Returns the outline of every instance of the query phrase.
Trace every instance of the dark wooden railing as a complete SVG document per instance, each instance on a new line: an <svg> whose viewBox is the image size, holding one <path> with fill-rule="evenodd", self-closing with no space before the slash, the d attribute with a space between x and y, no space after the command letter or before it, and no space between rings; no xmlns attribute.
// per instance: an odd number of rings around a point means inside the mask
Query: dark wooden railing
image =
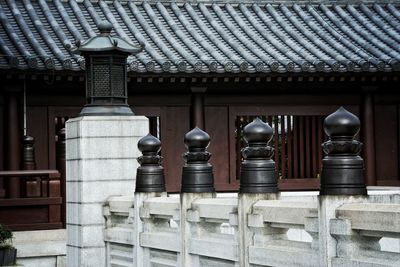
<svg viewBox="0 0 400 267"><path fill-rule="evenodd" d="M21 190L21 195L17 196L10 196L5 189L5 196L0 198L0 223L6 225L12 230L16 231L25 230L33 230L56 229L63 227L61 214L62 200L60 186L60 173L56 170L24 170L22 171L0 171L0 178L7 184L12 182L12 179L19 179L22 185L33 183L37 186L37 193L34 197L26 192L26 190Z"/></svg>

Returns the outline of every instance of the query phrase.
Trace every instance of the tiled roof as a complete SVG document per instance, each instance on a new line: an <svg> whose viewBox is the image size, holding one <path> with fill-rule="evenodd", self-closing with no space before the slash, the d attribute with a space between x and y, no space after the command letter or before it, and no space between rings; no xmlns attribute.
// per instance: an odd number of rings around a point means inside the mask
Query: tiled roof
<svg viewBox="0 0 400 267"><path fill-rule="evenodd" d="M330 3L322 4L287 1L277 4L273 1L258 1L253 3L244 0L236 4L200 3L182 3L163 1L92 1L0 0L0 68L71 70L78 71L84 66L82 57L70 53L69 48L78 40L84 40L99 33L96 24L105 19L111 22L114 27L113 33L136 44L146 43L145 51L128 59L130 71L138 72L171 73L184 72L188 73L229 72L303 72L390 71L400 71L400 7L396 4L334 4Z"/></svg>

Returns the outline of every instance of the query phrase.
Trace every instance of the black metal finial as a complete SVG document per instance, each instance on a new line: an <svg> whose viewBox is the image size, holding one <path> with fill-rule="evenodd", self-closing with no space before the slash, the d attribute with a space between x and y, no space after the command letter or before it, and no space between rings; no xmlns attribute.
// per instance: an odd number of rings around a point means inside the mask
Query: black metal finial
<svg viewBox="0 0 400 267"><path fill-rule="evenodd" d="M192 193L215 192L214 186L213 169L208 161L212 155L206 149L210 141L210 137L207 133L196 127L185 135L184 140L185 144L189 151L184 154L185 164L182 171L182 179L181 192Z"/></svg>
<svg viewBox="0 0 400 267"><path fill-rule="evenodd" d="M366 185L364 175L364 164L363 160L359 155L363 144L355 139L355 135L359 132L360 126L360 122L359 118L342 107L340 107L337 111L329 115L324 122L324 127L325 133L329 136L329 140L321 144L326 155L322 162L321 184L320 195L367 195Z"/></svg>
<svg viewBox="0 0 400 267"><path fill-rule="evenodd" d="M273 155L273 148L268 145L273 135L273 130L269 125L258 118L256 118L243 129L244 138L249 145L241 150L244 160L241 164L240 175L240 193L274 193L278 192L277 180L275 174L275 162L271 159Z"/></svg>
<svg viewBox="0 0 400 267"><path fill-rule="evenodd" d="M351 139L359 132L360 126L360 121L358 117L351 113L347 111L344 107L340 107L338 110L331 114L325 119L324 124L324 129L326 134L332 139L344 138Z"/></svg>
<svg viewBox="0 0 400 267"><path fill-rule="evenodd" d="M28 170L32 170L36 169L35 150L34 145L35 141L34 137L26 135L23 139L23 169Z"/></svg>
<svg viewBox="0 0 400 267"><path fill-rule="evenodd" d="M161 143L159 139L155 137L150 134L140 139L138 143L138 149L142 152L143 156L139 157L138 161L141 166L137 169L136 184L136 192L165 192L165 182L163 168L161 164L162 157L158 155L161 147Z"/></svg>
<svg viewBox="0 0 400 267"><path fill-rule="evenodd" d="M200 151L204 152L208 146L210 141L210 136L205 132L196 126L195 128L186 134L184 138L184 142L190 152L199 151Z"/></svg>

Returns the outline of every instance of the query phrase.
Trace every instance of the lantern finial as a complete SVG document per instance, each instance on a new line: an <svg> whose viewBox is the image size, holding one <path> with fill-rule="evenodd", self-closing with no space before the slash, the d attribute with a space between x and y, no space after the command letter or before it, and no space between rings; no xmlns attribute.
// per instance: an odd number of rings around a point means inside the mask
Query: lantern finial
<svg viewBox="0 0 400 267"><path fill-rule="evenodd" d="M101 34L104 35L108 35L106 36L110 35L112 28L113 28L111 23L105 20L103 20L103 21L99 23L98 28Z"/></svg>

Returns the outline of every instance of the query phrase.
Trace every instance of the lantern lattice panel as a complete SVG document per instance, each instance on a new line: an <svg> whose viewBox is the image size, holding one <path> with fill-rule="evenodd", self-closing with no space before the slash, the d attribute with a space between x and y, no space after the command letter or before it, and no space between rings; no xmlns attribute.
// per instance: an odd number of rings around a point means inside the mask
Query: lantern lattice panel
<svg viewBox="0 0 400 267"><path fill-rule="evenodd" d="M93 82L94 88L93 86L94 95L97 96L101 97L105 96L110 96L111 94L110 81L110 76L109 65L93 65Z"/></svg>
<svg viewBox="0 0 400 267"><path fill-rule="evenodd" d="M112 65L114 66L111 66L112 71L111 80L113 87L113 95L119 97L123 97L125 96L124 87L124 80L125 70L124 66L116 65Z"/></svg>

